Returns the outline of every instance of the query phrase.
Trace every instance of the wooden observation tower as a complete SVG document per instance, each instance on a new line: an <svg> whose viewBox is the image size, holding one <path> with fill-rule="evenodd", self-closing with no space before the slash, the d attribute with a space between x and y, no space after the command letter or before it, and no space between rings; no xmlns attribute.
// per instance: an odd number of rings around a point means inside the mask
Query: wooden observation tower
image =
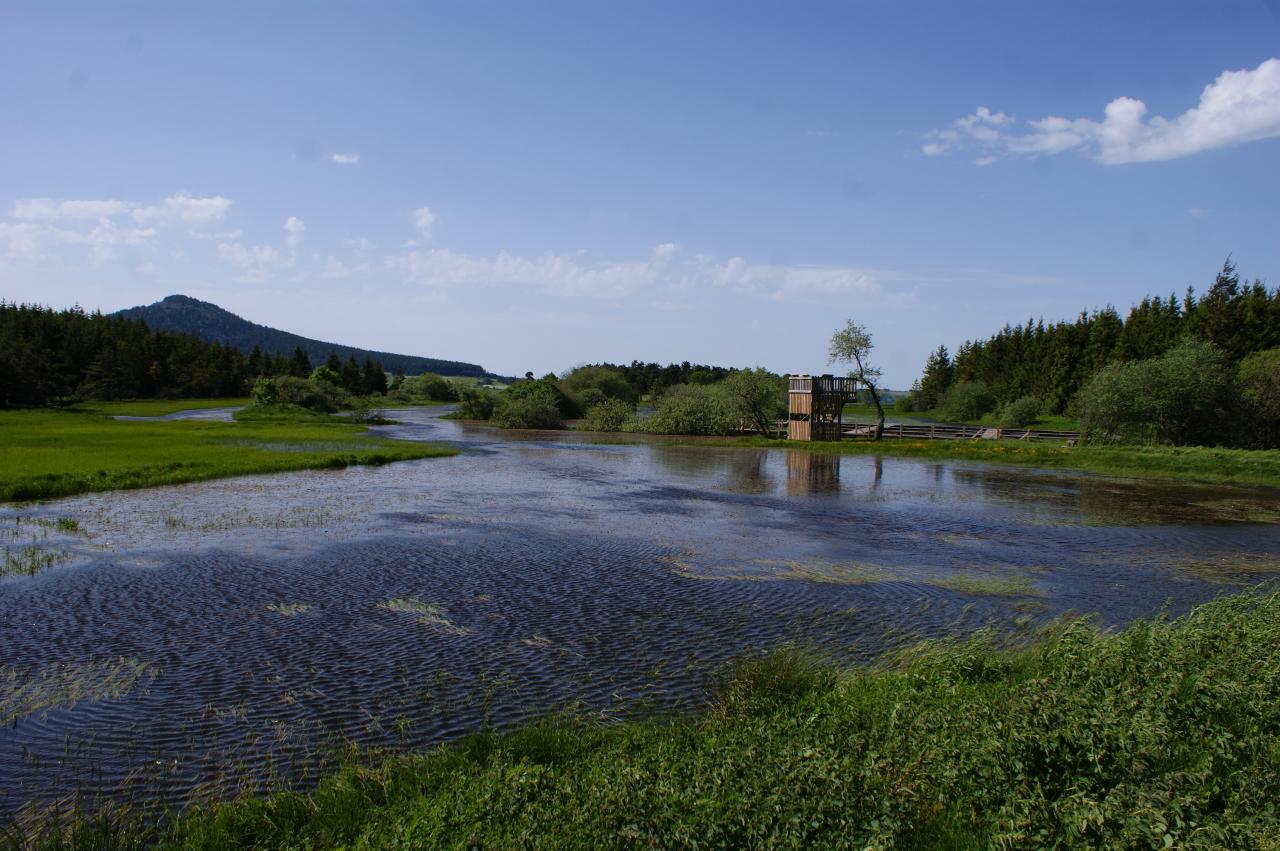
<svg viewBox="0 0 1280 851"><path fill-rule="evenodd" d="M842 411L845 404L856 400L857 381L853 378L828 376L789 375L789 395L788 439L802 441L837 441L841 438Z"/></svg>

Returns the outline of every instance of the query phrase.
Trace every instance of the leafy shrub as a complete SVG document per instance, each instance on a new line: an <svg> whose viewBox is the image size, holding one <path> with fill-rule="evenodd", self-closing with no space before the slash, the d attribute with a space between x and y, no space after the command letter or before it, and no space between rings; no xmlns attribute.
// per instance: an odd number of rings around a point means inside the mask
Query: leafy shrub
<svg viewBox="0 0 1280 851"><path fill-rule="evenodd" d="M264 407L276 404L278 400L278 389L273 379L260 377L255 382L251 391L251 398L250 405L256 407Z"/></svg>
<svg viewBox="0 0 1280 851"><path fill-rule="evenodd" d="M338 372L326 365L322 365L313 370L309 378L313 381L326 381L331 384L337 386L341 386L342 382L342 377Z"/></svg>
<svg viewBox="0 0 1280 851"><path fill-rule="evenodd" d="M578 397L585 409L599 403L601 397L621 400L634 403L637 399L634 390L621 372L607 367L599 366L583 366L570 371L560 382L562 388L568 393ZM600 394L600 398L592 394L590 403L586 394L591 391Z"/></svg>
<svg viewBox="0 0 1280 851"><path fill-rule="evenodd" d="M587 389L577 394L577 400L583 410L587 412L591 409L610 399L604 392L595 387L588 387Z"/></svg>
<svg viewBox="0 0 1280 851"><path fill-rule="evenodd" d="M589 408L578 423L577 428L585 431L608 432L617 432L625 430L629 423L635 420L634 406L620 399L606 399Z"/></svg>
<svg viewBox="0 0 1280 851"><path fill-rule="evenodd" d="M650 431L667 434L708 435L725 435L733 433L739 425L738 408L720 387L677 385L666 390L647 424Z"/></svg>
<svg viewBox="0 0 1280 851"><path fill-rule="evenodd" d="M350 405L352 422L368 424L388 423L385 410L374 397L366 396L358 396L351 399Z"/></svg>
<svg viewBox="0 0 1280 851"><path fill-rule="evenodd" d="M946 419L957 421L977 420L994 409L997 403L996 398L984 382L978 381L963 381L952 385L943 396L940 405L940 410Z"/></svg>
<svg viewBox="0 0 1280 851"><path fill-rule="evenodd" d="M759 434L768 435L773 433L778 420L784 418L787 412L787 380L762 368L734 370L723 380L721 387L735 405L740 419L747 421Z"/></svg>
<svg viewBox="0 0 1280 851"><path fill-rule="evenodd" d="M561 419L572 419L580 417L583 411L579 401L564 391L555 375L549 374L540 379L526 379L515 382L503 395L503 399L516 400L528 397L551 400L558 412Z"/></svg>
<svg viewBox="0 0 1280 851"><path fill-rule="evenodd" d="M342 388L323 380L312 380L286 376L273 378L278 388L278 402L297 405L304 408L327 413L333 413L349 405L350 394Z"/></svg>
<svg viewBox="0 0 1280 851"><path fill-rule="evenodd" d="M498 392L461 385L458 389L459 395L458 416L463 419L474 420L489 420L493 415L497 402Z"/></svg>
<svg viewBox="0 0 1280 851"><path fill-rule="evenodd" d="M405 386L414 397L432 401L445 402L457 401L459 397L458 389L454 384L438 375L430 373L424 373L406 381Z"/></svg>
<svg viewBox="0 0 1280 851"><path fill-rule="evenodd" d="M1209 343L1188 340L1160 357L1141 361L1108 365L1097 373L1080 391L1079 402L1082 429L1087 439L1171 443L1175 445L1216 442L1228 404L1231 382L1220 351Z"/></svg>
<svg viewBox="0 0 1280 851"><path fill-rule="evenodd" d="M1263 448L1272 448L1280 446L1280 347L1251 354L1240 362L1236 370L1236 380L1243 423L1243 440L1251 445Z"/></svg>
<svg viewBox="0 0 1280 851"><path fill-rule="evenodd" d="M493 422L502 428L525 429L558 429L563 427L558 395L553 385L541 381L525 382L526 388L518 394L508 390L498 398L492 417Z"/></svg>
<svg viewBox="0 0 1280 851"><path fill-rule="evenodd" d="M1001 407L997 416L997 425L1002 428L1024 428L1034 423L1040 414L1041 405L1039 400L1033 396L1027 395L1008 403Z"/></svg>

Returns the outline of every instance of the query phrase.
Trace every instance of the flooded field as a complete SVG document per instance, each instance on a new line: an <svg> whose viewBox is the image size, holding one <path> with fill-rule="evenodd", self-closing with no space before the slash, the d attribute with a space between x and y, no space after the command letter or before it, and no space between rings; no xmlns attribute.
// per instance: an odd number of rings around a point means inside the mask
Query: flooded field
<svg viewBox="0 0 1280 851"><path fill-rule="evenodd" d="M387 436L457 442L461 456L376 467L246 478L0 508L0 821L76 796L174 803L271 784L306 782L324 757L345 743L416 748L563 708L614 718L697 707L725 661L787 643L812 646L839 662L860 662L913 640L992 627L1015 635L1062 615L1095 613L1103 627L1186 608L1219 593L1280 576L1280 514L1276 492L1129 482L1029 470L772 450L685 447L656 443L597 447L565 434L516 436L438 419L439 409L393 412L404 424L376 429Z"/></svg>

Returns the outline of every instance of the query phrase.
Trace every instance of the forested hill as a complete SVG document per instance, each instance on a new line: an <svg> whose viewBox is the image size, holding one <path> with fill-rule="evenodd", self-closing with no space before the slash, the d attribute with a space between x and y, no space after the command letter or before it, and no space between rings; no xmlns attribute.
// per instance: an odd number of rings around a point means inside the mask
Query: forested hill
<svg viewBox="0 0 1280 851"><path fill-rule="evenodd" d="M266 353L274 352L289 355L300 347L314 363L324 363L332 352L342 361L352 357L361 362L369 358L381 363L388 372L398 370L410 375L428 372L442 375L483 377L487 374L481 365L433 358L366 350L307 338L284 331L250 322L213 304L182 295L171 295L158 302L119 311L111 316L129 319L142 319L151 329L193 334L206 341L220 343L248 354L256 346Z"/></svg>

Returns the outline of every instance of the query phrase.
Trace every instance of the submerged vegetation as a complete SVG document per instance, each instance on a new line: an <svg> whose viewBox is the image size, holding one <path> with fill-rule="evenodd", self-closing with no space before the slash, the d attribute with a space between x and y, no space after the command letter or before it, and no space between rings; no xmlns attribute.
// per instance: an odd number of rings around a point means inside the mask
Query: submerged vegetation
<svg viewBox="0 0 1280 851"><path fill-rule="evenodd" d="M160 825L124 810L77 815L62 823L54 813L30 835L11 834L13 847L83 848L374 847L781 847L882 848L1101 847L1272 847L1280 838L1280 775L1280 595L1241 594L1204 605L1181 619L1134 623L1118 635L1102 634L1087 620L1054 627L1029 646L1007 648L995 634L918 645L870 668L840 672L802 652L785 649L732 667L704 714L694 717L604 725L576 716L555 716L508 733L486 732L422 754L357 756L309 792L281 792L199 807Z"/></svg>
<svg viewBox="0 0 1280 851"><path fill-rule="evenodd" d="M123 422L92 412L30 410L0 412L0 429L5 435L5 451L0 454L0 501L54 498L87 492L156 486L242 475L309 469L329 469L456 454L456 450L436 445L384 439L369 435L363 427L326 415L308 414L308 421L285 415L236 422L182 421Z"/></svg>

